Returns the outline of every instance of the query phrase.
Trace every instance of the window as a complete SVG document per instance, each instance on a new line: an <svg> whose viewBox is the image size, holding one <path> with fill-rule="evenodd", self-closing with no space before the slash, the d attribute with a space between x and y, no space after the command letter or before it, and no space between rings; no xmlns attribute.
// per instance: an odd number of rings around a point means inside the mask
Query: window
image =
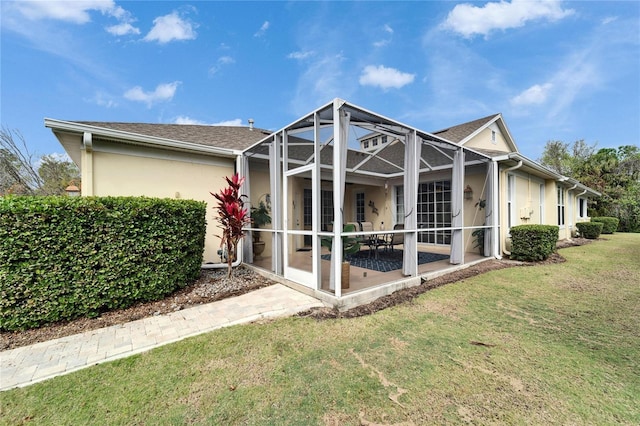
<svg viewBox="0 0 640 426"><path fill-rule="evenodd" d="M396 216L395 220L396 224L404 224L405 215L404 208L404 193L403 186L395 186L395 194Z"/></svg>
<svg viewBox="0 0 640 426"><path fill-rule="evenodd" d="M363 144L364 148L367 149L369 148L369 141L364 141Z"/></svg>
<svg viewBox="0 0 640 426"><path fill-rule="evenodd" d="M447 180L445 181L438 181L419 184L418 188L417 207L417 220L418 228L430 228L434 230L419 233L418 242L437 244L451 244L451 230L445 230L440 231L433 228L446 228L451 227L451 181Z"/></svg>
<svg viewBox="0 0 640 426"><path fill-rule="evenodd" d="M564 191L562 187L557 187L557 212L558 218L557 222L558 226L563 227L565 224L565 202Z"/></svg>
<svg viewBox="0 0 640 426"><path fill-rule="evenodd" d="M388 138L385 134L385 136L382 136L382 144L384 144L388 142Z"/></svg>
<svg viewBox="0 0 640 426"><path fill-rule="evenodd" d="M365 220L365 194L362 192L358 192L360 193L356 193L356 214L355 221L358 222L364 222Z"/></svg>
<svg viewBox="0 0 640 426"><path fill-rule="evenodd" d="M418 233L418 242L437 244L451 244L451 230L437 230L437 228L451 228L451 180L424 183L418 184L417 205L417 222L418 228L429 228L433 230ZM395 220L397 224L405 224L404 186L395 186Z"/></svg>
<svg viewBox="0 0 640 426"><path fill-rule="evenodd" d="M373 138L372 141L372 146L377 146L378 144L378 140L377 138Z"/></svg>
<svg viewBox="0 0 640 426"><path fill-rule="evenodd" d="M312 225L312 190L305 188L303 194L303 221L304 229L311 229Z"/></svg>
<svg viewBox="0 0 640 426"><path fill-rule="evenodd" d="M305 230L311 230L312 228L313 211L312 210L312 189L305 188L303 192L303 225ZM304 235L303 240L305 246L310 247L312 244L312 236L308 235Z"/></svg>
<svg viewBox="0 0 640 426"><path fill-rule="evenodd" d="M321 192L321 228L323 231L327 231L332 223L334 218L333 213L333 207L334 209L333 200L333 191L323 190Z"/></svg>
<svg viewBox="0 0 640 426"><path fill-rule="evenodd" d="M579 204L579 217L582 218L586 218L588 217L587 212L587 200L583 198L579 198L578 200Z"/></svg>
<svg viewBox="0 0 640 426"><path fill-rule="evenodd" d="M496 144L496 132L492 130L491 133L491 140L493 144Z"/></svg>

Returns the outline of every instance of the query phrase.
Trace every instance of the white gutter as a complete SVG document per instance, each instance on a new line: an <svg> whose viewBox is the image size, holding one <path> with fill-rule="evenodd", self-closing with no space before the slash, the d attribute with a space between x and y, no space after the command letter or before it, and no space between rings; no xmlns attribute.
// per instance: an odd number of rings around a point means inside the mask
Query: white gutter
<svg viewBox="0 0 640 426"><path fill-rule="evenodd" d="M523 161L521 160L520 160L517 165L513 166L502 171L505 172L505 173L511 171L518 169L523 165Z"/></svg>
<svg viewBox="0 0 640 426"><path fill-rule="evenodd" d="M60 120L45 118L45 126L54 130L74 132L83 134L86 133L92 133L94 137L100 137L113 139L128 143L134 142L138 144L158 146L179 150L211 154L226 157L236 157L243 154L241 150L229 149L213 147L189 142L185 142L134 133L118 130Z"/></svg>

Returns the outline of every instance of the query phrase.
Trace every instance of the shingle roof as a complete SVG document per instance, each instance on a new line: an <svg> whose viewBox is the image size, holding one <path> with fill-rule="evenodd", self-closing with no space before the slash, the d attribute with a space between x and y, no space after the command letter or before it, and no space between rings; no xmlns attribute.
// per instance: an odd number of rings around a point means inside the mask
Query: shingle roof
<svg viewBox="0 0 640 426"><path fill-rule="evenodd" d="M237 126L218 126L196 125L165 124L109 122L75 121L81 124L126 132L140 135L156 137L170 140L194 143L213 147L242 150L252 145L272 133L262 129Z"/></svg>
<svg viewBox="0 0 640 426"><path fill-rule="evenodd" d="M494 114L489 116L454 126L431 133L433 134L446 139L452 142L459 143L467 137L496 117L498 114Z"/></svg>

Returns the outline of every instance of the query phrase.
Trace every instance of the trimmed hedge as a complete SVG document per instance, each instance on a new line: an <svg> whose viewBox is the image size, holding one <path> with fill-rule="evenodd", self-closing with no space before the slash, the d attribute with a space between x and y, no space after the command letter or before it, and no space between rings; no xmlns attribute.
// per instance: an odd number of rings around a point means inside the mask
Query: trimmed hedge
<svg viewBox="0 0 640 426"><path fill-rule="evenodd" d="M141 301L157 300L192 282L199 276L204 248L206 203L188 200L120 197L0 197L0 330L16 330L38 327L42 325L83 316L94 317L107 310L127 307Z"/></svg>
<svg viewBox="0 0 640 426"><path fill-rule="evenodd" d="M547 259L550 255L556 251L556 246L559 235L559 227L548 225L519 225L511 228L512 248L510 258L512 259L526 261L537 261Z"/></svg>
<svg viewBox="0 0 640 426"><path fill-rule="evenodd" d="M604 234L613 234L618 228L619 223L619 219L615 217L592 217L590 222L598 222L603 223L603 227L602 232Z"/></svg>
<svg viewBox="0 0 640 426"><path fill-rule="evenodd" d="M578 230L581 237L589 239L597 239L600 235L602 231L604 226L604 222L580 222L576 224Z"/></svg>

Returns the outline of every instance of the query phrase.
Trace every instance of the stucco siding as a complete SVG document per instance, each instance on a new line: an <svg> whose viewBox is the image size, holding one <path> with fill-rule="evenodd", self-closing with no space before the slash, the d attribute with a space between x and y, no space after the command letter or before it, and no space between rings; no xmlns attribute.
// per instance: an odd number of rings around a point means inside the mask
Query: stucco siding
<svg viewBox="0 0 640 426"><path fill-rule="evenodd" d="M487 195L485 168L475 168L468 170L465 176L464 188L468 186L473 190L471 199L464 199L463 205L464 211L464 226L472 227L475 226L481 226L485 224L486 208L480 208L479 204L480 200L487 200ZM465 252L478 252L481 248L475 247L476 243L472 234L474 229L468 229L464 231Z"/></svg>
<svg viewBox="0 0 640 426"><path fill-rule="evenodd" d="M226 185L224 177L234 174L234 161L228 160L225 164L219 160L214 165L112 153L93 151L93 196L143 196L165 198L177 198L198 200L207 202L206 218L208 223L203 260L204 263L221 261L217 253L219 247L219 239L213 235L219 234L216 224L214 207L216 202L209 192L216 192Z"/></svg>
<svg viewBox="0 0 640 426"><path fill-rule="evenodd" d="M496 151L511 152L513 151L497 125L493 124L465 143L465 146L471 148L477 148ZM495 143L492 139L492 131L495 131Z"/></svg>

